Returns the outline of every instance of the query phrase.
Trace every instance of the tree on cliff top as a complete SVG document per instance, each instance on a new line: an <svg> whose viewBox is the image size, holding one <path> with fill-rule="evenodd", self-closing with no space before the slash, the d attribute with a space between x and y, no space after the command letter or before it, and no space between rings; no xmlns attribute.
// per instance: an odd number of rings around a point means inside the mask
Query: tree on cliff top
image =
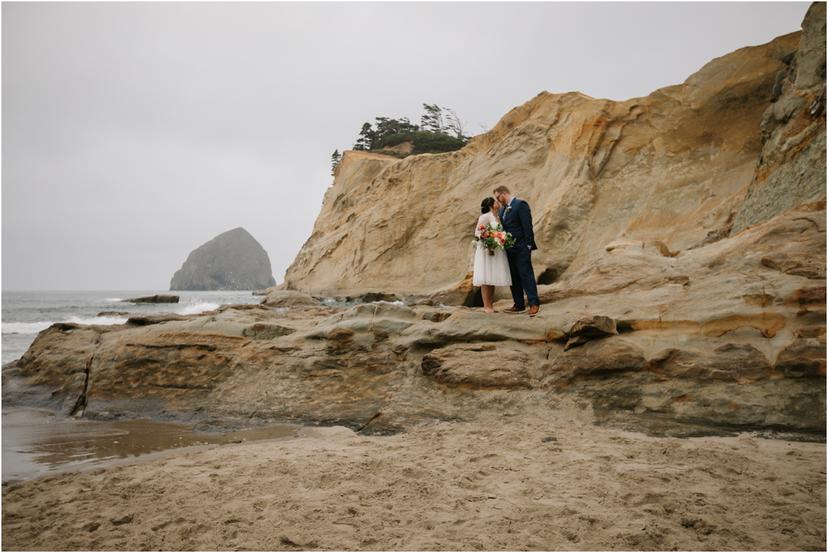
<svg viewBox="0 0 828 553"><path fill-rule="evenodd" d="M423 103L425 113L420 117L420 126L412 124L408 118L375 117L375 125L365 122L352 149L357 150L367 150L376 151L390 148L405 142L411 142L413 146L413 153L436 153L453 151L463 147L468 142L468 137L464 135L461 121L454 110L433 104Z"/></svg>
<svg viewBox="0 0 828 553"><path fill-rule="evenodd" d="M373 129L371 123L366 122L363 125L353 149L356 150L371 150L376 137L376 133Z"/></svg>
<svg viewBox="0 0 828 553"><path fill-rule="evenodd" d="M441 107L436 104L425 104L424 102L423 106L425 113L421 116L420 125L421 130L435 133L451 135L459 139L468 139L464 135L461 121L454 110L450 108Z"/></svg>
<svg viewBox="0 0 828 553"><path fill-rule="evenodd" d="M342 158L342 154L336 148L331 157L331 161L332 165L331 174L334 175L336 170L340 163Z"/></svg>
<svg viewBox="0 0 828 553"><path fill-rule="evenodd" d="M420 126L423 131L439 133L444 132L442 112L442 108L435 104L428 105L430 104L422 103L425 112L420 118Z"/></svg>

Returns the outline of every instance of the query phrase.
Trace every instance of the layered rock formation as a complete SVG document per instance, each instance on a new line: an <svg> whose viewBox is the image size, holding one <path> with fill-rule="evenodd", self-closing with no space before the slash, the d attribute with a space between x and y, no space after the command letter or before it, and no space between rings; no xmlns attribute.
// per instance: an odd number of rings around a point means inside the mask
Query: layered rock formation
<svg viewBox="0 0 828 553"><path fill-rule="evenodd" d="M203 315L130 319L126 325L92 327L62 323L43 331L16 365L4 370L4 399L10 406L21 401L59 408L63 413L99 417L175 417L208 424L222 424L288 420L343 425L374 432L396 431L427 420L471 420L482 414L517 413L523 409L552 404L569 395L590 402L599 420L679 435L699 433L702 427L788 430L819 433L825 428L824 341L817 326L804 330L772 360L765 353L773 346L746 342L745 337L779 332L780 318L773 313L745 322L712 318L697 326L692 320L661 327L659 320L614 320L610 332L587 333L576 306L564 311L543 310L538 317L489 316L479 310L379 302L345 307L327 306L295 292L273 291L266 304L226 307ZM42 395L20 396L20 382Z"/></svg>
<svg viewBox="0 0 828 553"><path fill-rule="evenodd" d="M271 289L261 305L233 306L194 316L131 319L126 325L103 327L57 324L42 332L16 366L4 371L6 401L24 385L40 385L39 401L98 416L168 414L202 420L296 420L343 423L362 430L389 431L430 419L467 419L482 413L516 413L525 406L550 405L567 396L590 404L601 421L682 434L699 432L698 426L825 432L825 119L824 114L825 4L812 5L802 31L713 60L684 83L626 102L601 101L578 94L542 94L506 115L493 130L455 153L397 158L363 152L346 153L313 232L286 275L289 290ZM539 317L493 315L444 303L461 303L470 292L470 239L479 199L503 183L532 204L539 251L535 261L543 304ZM321 301L306 292L351 295L394 292L407 301L363 303ZM424 197L434 199L429 209L420 208Z"/></svg>
<svg viewBox="0 0 828 553"><path fill-rule="evenodd" d="M268 255L259 243L241 226L221 234L191 252L182 266L174 275L171 280L170 290L252 290L273 286L275 283Z"/></svg>

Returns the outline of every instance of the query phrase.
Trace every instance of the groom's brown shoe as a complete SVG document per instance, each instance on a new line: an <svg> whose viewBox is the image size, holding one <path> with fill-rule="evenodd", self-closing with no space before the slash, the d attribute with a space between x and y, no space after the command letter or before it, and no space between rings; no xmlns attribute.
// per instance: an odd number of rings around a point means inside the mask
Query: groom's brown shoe
<svg viewBox="0 0 828 553"><path fill-rule="evenodd" d="M533 317L538 314L539 310L539 305L532 305L529 307L528 316Z"/></svg>
<svg viewBox="0 0 828 553"><path fill-rule="evenodd" d="M504 313L508 313L512 314L521 313L526 310L524 306L524 308L516 308L518 307L514 305L511 307L503 310Z"/></svg>

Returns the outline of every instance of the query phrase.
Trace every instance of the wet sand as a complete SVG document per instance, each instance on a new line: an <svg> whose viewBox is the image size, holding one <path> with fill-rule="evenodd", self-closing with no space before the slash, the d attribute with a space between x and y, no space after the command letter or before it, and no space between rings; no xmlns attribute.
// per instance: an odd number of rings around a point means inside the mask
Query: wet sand
<svg viewBox="0 0 828 553"><path fill-rule="evenodd" d="M183 449L196 451L202 446L297 436L303 427L296 425L273 425L232 432L194 432L191 425L147 420L97 421L60 416L49 410L32 408L4 408L2 415L2 480L6 482L50 474L88 470L134 461L138 456L143 461L179 453Z"/></svg>
<svg viewBox="0 0 828 553"><path fill-rule="evenodd" d="M54 475L3 486L3 545L4 549L207 550L247 549L486 550L671 550L825 550L825 444L767 439L745 434L735 437L662 438L591 425L591 414L572 408L545 412L509 414L468 423L446 422L422 426L394 436L362 436L342 427L312 429L295 438L215 446L160 459L77 474Z"/></svg>

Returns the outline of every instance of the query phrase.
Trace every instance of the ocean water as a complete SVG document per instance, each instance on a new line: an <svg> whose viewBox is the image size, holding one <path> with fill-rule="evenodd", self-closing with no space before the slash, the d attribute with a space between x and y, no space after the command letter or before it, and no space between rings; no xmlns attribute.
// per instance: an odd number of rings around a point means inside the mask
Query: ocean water
<svg viewBox="0 0 828 553"><path fill-rule="evenodd" d="M252 291L177 291L155 290L130 290L126 291L2 291L2 365L22 356L40 332L56 322L70 322L84 324L123 324L131 315L167 312L182 314L192 314L212 310L226 304L237 304L260 303L264 297L253 295ZM180 297L178 304L135 304L119 301L127 298L149 296L156 294L174 294ZM124 315L98 315L105 311L120 311L129 313Z"/></svg>

